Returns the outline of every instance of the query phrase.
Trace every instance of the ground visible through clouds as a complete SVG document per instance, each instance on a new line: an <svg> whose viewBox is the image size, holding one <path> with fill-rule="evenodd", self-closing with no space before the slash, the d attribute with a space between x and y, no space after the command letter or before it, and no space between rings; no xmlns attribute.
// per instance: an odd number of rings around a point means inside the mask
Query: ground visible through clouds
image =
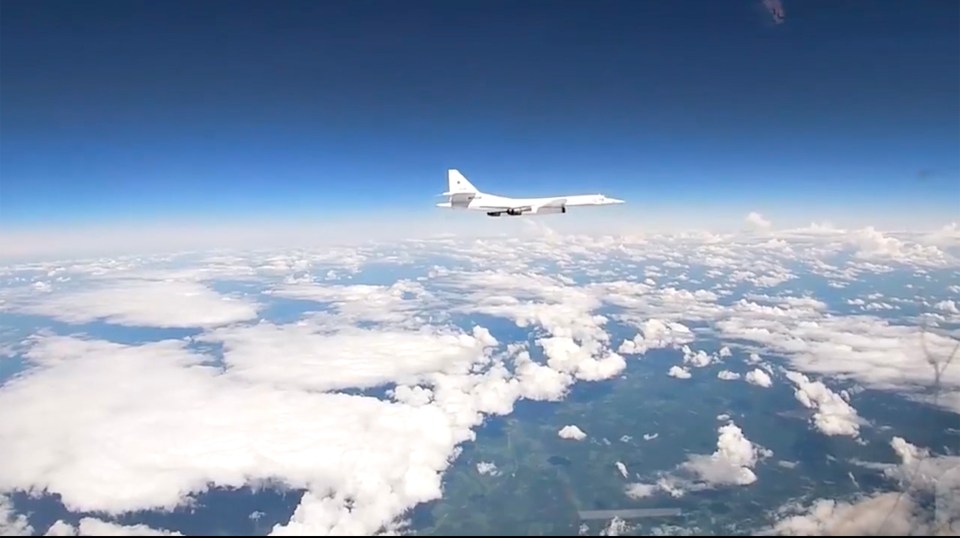
<svg viewBox="0 0 960 538"><path fill-rule="evenodd" d="M816 226L801 230L635 237L561 237L549 232L522 238L451 239L280 252L225 252L7 265L0 276L0 534L180 533L185 534L481 534L612 534L926 532L946 534L960 530L960 364L947 365L960 333L960 267L956 227L910 236ZM581 521L578 511L677 507L681 516Z"/></svg>

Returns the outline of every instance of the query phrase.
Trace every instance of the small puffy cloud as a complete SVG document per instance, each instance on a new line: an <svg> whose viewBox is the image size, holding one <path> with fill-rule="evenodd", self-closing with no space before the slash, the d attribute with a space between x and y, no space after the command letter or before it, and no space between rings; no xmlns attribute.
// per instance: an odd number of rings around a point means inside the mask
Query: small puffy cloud
<svg viewBox="0 0 960 538"><path fill-rule="evenodd" d="M674 365L668 371L668 375L680 379L688 379L692 377L692 375L688 369L684 368Z"/></svg>
<svg viewBox="0 0 960 538"><path fill-rule="evenodd" d="M720 360L716 354L709 354L702 350L693 351L689 346L685 345L682 348L684 363L699 368L705 367Z"/></svg>
<svg viewBox="0 0 960 538"><path fill-rule="evenodd" d="M741 376L740 374L727 370L721 370L717 375L718 378L722 380L738 380Z"/></svg>
<svg viewBox="0 0 960 538"><path fill-rule="evenodd" d="M747 485L755 482L757 478L752 469L760 458L772 455L769 451L758 448L744 436L742 430L732 422L720 427L716 451L710 455L691 455L681 468L694 473L698 478L711 485Z"/></svg>
<svg viewBox="0 0 960 538"><path fill-rule="evenodd" d="M859 436L859 418L855 409L851 406L838 394L831 390L819 381L813 382L806 376L797 372L787 372L786 377L796 385L795 397L806 407L815 410L813 421L818 430L827 435L842 435L854 437Z"/></svg>
<svg viewBox="0 0 960 538"><path fill-rule="evenodd" d="M670 476L664 476L657 480L656 484L659 489L667 493L672 497L677 498L684 496L686 492L683 485L676 477Z"/></svg>
<svg viewBox="0 0 960 538"><path fill-rule="evenodd" d="M770 229L772 225L770 220L769 220L759 213L754 211L748 214L745 219L746 224L750 229L757 230L766 230Z"/></svg>
<svg viewBox="0 0 960 538"><path fill-rule="evenodd" d="M655 319L649 319L640 324L638 334L631 340L625 340L621 345L618 351L624 354L642 354L651 349L673 347L692 342L695 337L688 327L679 322Z"/></svg>
<svg viewBox="0 0 960 538"><path fill-rule="evenodd" d="M772 386L772 379L767 373L760 369L756 368L746 374L745 379L748 383L756 385L761 387L768 388Z"/></svg>
<svg viewBox="0 0 960 538"><path fill-rule="evenodd" d="M433 390L420 386L398 385L392 392L392 397L398 402L403 403L417 407L429 404L433 398Z"/></svg>
<svg viewBox="0 0 960 538"><path fill-rule="evenodd" d="M37 281L32 284L32 288L37 291L43 293L47 293L51 292L53 288L49 283L41 281Z"/></svg>
<svg viewBox="0 0 960 538"><path fill-rule="evenodd" d="M623 462L617 461L616 466L621 475L625 478L629 477L628 476L628 471L625 464Z"/></svg>
<svg viewBox="0 0 960 538"><path fill-rule="evenodd" d="M580 428L575 425L566 425L557 432L560 438L580 441L586 438L586 433L581 430Z"/></svg>
<svg viewBox="0 0 960 538"><path fill-rule="evenodd" d="M630 527L625 520L617 516L614 516L606 527L599 532L600 536L619 536L626 535L630 531Z"/></svg>
<svg viewBox="0 0 960 538"><path fill-rule="evenodd" d="M654 484L636 483L632 483L627 486L625 491L626 495L633 499L639 499L651 496L658 490L658 486Z"/></svg>
<svg viewBox="0 0 960 538"><path fill-rule="evenodd" d="M500 473L495 463L482 461L482 462L477 463L476 467L479 474L483 475L498 476Z"/></svg>
<svg viewBox="0 0 960 538"><path fill-rule="evenodd" d="M938 310L952 314L960 314L960 308L958 308L957 303L953 300L944 300L936 303L934 306Z"/></svg>

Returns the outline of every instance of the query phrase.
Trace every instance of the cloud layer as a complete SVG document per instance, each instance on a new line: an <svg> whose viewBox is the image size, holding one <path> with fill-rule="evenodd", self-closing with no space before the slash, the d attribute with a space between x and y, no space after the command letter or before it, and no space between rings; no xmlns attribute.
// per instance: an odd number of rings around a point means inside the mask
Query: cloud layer
<svg viewBox="0 0 960 538"><path fill-rule="evenodd" d="M14 297L8 309L20 313L46 316L69 323L86 323L100 320L120 325L172 328L211 327L256 318L258 305L245 299L221 295L199 283L187 281L131 280L117 281L93 282L80 289L67 290L61 293L45 293L26 298ZM37 289L48 291L48 287L44 286Z"/></svg>
<svg viewBox="0 0 960 538"><path fill-rule="evenodd" d="M686 388L719 378L761 395L789 386L821 436L860 437L869 424L858 416L856 396L841 388L852 383L923 399L935 372L958 342L951 306L959 297L929 292L927 286L960 267L941 238L936 245L871 229L849 231L823 226L781 232L755 219L763 232L740 237L705 233L674 236L562 236L540 228L536 239L439 240L326 251L209 254L183 263L172 258L27 264L0 268L0 308L5 316L44 316L67 325L11 333L3 352L24 360L28 369L0 385L0 475L0 492L41 490L59 494L70 511L99 511L105 518L55 524L52 533L137 532L108 521L110 515L151 508L172 509L211 487L277 482L307 491L292 518L272 530L277 534L392 531L410 507L442 496L442 476L488 415L508 415L520 399L559 401L578 383L617 379L657 349L675 363L657 367L659 381ZM707 488L748 486L761 479L760 462L771 455L731 422L717 428L716 451L692 454L655 481L628 485L624 495L636 498ZM780 529L830 528L835 518L857 522L859 511L887 510L910 522L917 505L890 507L880 494L867 505L826 499ZM136 344L112 342L108 333L85 336L78 326L95 321L131 327L189 328L197 335ZM873 303L903 306L920 292L940 317L927 333L898 309L865 309ZM846 291L863 278L895 272L913 287L898 291ZM960 411L960 371L943 369L938 405ZM5 534L28 532L27 523L0 495L0 529ZM417 275L371 284L370 259ZM556 432L576 449L603 442L569 423ZM305 309L292 320L270 319L271 308L291 299ZM638 465L623 457L608 460L606 469L637 472ZM225 292L219 280L249 282L242 292ZM812 295L817 286L843 294L843 301ZM483 460L475 467L487 480L498 470ZM906 444L895 445L902 458L920 458ZM526 338L513 342L503 325L518 329Z"/></svg>

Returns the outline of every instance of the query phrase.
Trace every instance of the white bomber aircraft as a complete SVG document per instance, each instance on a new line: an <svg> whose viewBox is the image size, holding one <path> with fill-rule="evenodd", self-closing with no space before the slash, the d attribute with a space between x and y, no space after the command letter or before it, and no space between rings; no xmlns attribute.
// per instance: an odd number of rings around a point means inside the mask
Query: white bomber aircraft
<svg viewBox="0 0 960 538"><path fill-rule="evenodd" d="M448 197L447 202L437 203L437 207L456 209L465 209L486 212L488 216L497 217L504 215L511 216L520 216L527 214L566 213L568 207L589 206L604 206L624 203L624 201L599 194L581 195L572 195L537 198L512 198L481 192L456 169L448 169L448 191L441 194Z"/></svg>

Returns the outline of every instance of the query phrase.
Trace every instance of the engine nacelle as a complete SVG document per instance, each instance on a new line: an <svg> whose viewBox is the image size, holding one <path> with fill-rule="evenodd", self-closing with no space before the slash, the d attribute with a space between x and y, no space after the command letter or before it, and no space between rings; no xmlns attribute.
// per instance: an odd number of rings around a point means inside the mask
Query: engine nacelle
<svg viewBox="0 0 960 538"><path fill-rule="evenodd" d="M487 212L487 215L492 217L511 216L523 216L524 212L529 211L529 209L519 208L517 209L510 209L498 211Z"/></svg>
<svg viewBox="0 0 960 538"><path fill-rule="evenodd" d="M549 214L566 213L567 211L565 206L545 206L537 209L535 214Z"/></svg>
<svg viewBox="0 0 960 538"><path fill-rule="evenodd" d="M533 208L529 206L525 206L502 210L486 212L489 217L512 216L521 216L526 213L529 214L547 214L566 213L567 211L565 206L544 206L537 208Z"/></svg>

